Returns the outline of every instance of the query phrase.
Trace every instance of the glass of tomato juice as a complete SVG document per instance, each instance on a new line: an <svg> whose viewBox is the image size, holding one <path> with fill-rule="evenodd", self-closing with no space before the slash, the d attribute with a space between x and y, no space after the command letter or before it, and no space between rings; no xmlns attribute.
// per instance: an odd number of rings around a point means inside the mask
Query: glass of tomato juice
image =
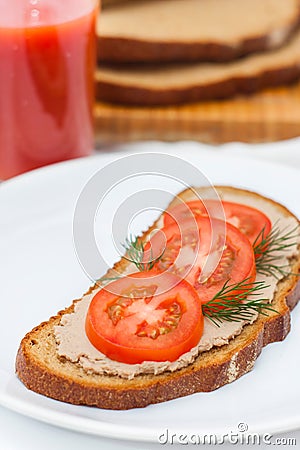
<svg viewBox="0 0 300 450"><path fill-rule="evenodd" d="M95 29L98 12L98 0L0 0L0 179L6 179L26 171L48 164L64 160L89 155L93 148L93 124L92 111L94 99L94 73L96 54L96 46Z"/></svg>

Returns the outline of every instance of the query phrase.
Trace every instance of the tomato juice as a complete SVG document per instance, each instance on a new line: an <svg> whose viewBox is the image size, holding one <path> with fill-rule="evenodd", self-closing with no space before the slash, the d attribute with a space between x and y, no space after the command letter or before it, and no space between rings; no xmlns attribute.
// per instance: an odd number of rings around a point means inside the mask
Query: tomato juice
<svg viewBox="0 0 300 450"><path fill-rule="evenodd" d="M95 24L98 12L98 2L94 0L0 0L0 179L5 179L31 169L62 160L89 155L93 148L93 128L92 111L94 95L95 37Z"/></svg>

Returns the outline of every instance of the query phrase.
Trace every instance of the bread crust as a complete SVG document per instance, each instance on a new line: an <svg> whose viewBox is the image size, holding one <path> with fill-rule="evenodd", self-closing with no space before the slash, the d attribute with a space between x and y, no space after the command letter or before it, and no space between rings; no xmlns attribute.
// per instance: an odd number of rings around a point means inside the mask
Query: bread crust
<svg viewBox="0 0 300 450"><path fill-rule="evenodd" d="M270 312L268 316L261 316L252 324L246 325L241 333L227 344L219 348L214 348L199 355L192 364L174 372L166 372L159 375L139 375L131 380L125 380L116 376L100 375L85 372L80 366L57 356L53 326L58 325L62 316L73 311L76 299L71 306L27 333L21 342L16 359L16 373L26 387L36 392L58 400L74 404L82 404L102 408L119 410L142 407L199 392L209 392L235 380L251 370L264 346L272 342L283 340L290 330L290 312L298 303L300 296L300 280L293 274L280 281L272 304L278 313ZM216 187L219 192L233 191L261 198L260 195L244 190L227 187ZM291 273L300 274L300 256L290 261ZM295 217L283 206L267 198L285 215ZM114 266L119 270L127 262L122 260ZM179 195L182 200L187 194L187 190ZM176 198L170 205L176 204ZM94 286L88 292L93 292Z"/></svg>
<svg viewBox="0 0 300 450"><path fill-rule="evenodd" d="M156 89L150 87L134 86L123 84L119 84L96 77L96 96L97 100L114 104L118 104L142 106L163 106L184 104L210 100L226 99L241 94L250 95L263 89L292 83L298 80L300 76L300 59L298 64L294 64L288 65L282 68L276 68L260 72L253 76L238 76L218 82L201 85L187 85L180 88Z"/></svg>
<svg viewBox="0 0 300 450"><path fill-rule="evenodd" d="M138 63L185 62L228 62L241 57L257 52L270 50L279 47L284 44L300 23L300 1L299 7L297 12L293 18L280 29L240 39L233 45L226 44L221 41L207 42L198 41L186 43L179 41L155 41L131 38L125 38L116 34L116 36L104 36L98 33L98 37L97 54L99 61L110 63ZM282 37L273 44L271 37L273 32L278 32ZM109 2L108 4L103 6L110 6ZM118 2L114 0L113 4Z"/></svg>

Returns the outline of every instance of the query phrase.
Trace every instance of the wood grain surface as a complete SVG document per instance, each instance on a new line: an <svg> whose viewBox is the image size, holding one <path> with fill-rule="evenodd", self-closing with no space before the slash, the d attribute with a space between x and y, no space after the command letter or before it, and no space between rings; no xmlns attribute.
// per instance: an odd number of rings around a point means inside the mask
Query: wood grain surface
<svg viewBox="0 0 300 450"><path fill-rule="evenodd" d="M131 107L97 103L94 110L97 147L116 143L151 139L168 141L185 140L195 140L203 142L216 144L234 141L251 142L266 142L292 138L300 135L300 81L292 86L266 90L250 97L237 97L231 100L207 102L171 107Z"/></svg>

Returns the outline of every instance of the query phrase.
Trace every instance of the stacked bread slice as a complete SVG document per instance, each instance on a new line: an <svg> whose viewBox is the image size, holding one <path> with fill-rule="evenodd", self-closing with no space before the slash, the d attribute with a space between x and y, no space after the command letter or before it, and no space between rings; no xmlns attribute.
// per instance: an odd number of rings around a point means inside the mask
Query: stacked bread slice
<svg viewBox="0 0 300 450"><path fill-rule="evenodd" d="M245 325L237 336L225 342L223 337L211 350L201 352L196 359L185 367L171 371L168 367L161 373L136 373L133 378L121 378L117 372L113 374L109 372L115 363L110 359L105 370L97 371L86 367L79 361L86 358L84 326L84 319L78 318L78 308L91 301L91 295L98 286L92 287L84 297L74 301L72 305L36 327L23 338L19 348L16 360L16 374L27 388L40 394L68 403L89 405L107 409L128 409L142 407L199 392L210 392L237 379L252 369L264 346L285 339L290 329L290 311L298 304L300 293L300 279L297 275L300 271L300 246L290 246L291 251L285 271L291 275L275 278L276 290L271 300L274 310L260 316L251 324ZM299 230L298 219L282 205L258 194L228 186L220 186L215 188L222 199L258 208L262 211L267 212L275 223L288 221L289 226L296 227L296 243ZM167 209L172 209L180 200L186 202L195 199L195 189L202 197L210 191L204 187L186 189L175 198ZM68 355L58 348L62 336L59 331L61 325L66 326L70 333L65 338L64 349ZM129 264L128 259L123 258L113 267L116 272L124 273ZM74 318L76 313L76 326L75 333L68 325L70 317ZM159 226L160 218L143 236L145 236ZM78 340L74 352L74 340ZM278 350L278 358L283 350Z"/></svg>
<svg viewBox="0 0 300 450"><path fill-rule="evenodd" d="M204 100L229 97L237 93L250 93L265 87L289 83L300 77L300 0L294 0L208 0L106 0L98 26L98 53L99 65L96 75L96 85L97 99L113 103L145 105L164 105L179 104Z"/></svg>

